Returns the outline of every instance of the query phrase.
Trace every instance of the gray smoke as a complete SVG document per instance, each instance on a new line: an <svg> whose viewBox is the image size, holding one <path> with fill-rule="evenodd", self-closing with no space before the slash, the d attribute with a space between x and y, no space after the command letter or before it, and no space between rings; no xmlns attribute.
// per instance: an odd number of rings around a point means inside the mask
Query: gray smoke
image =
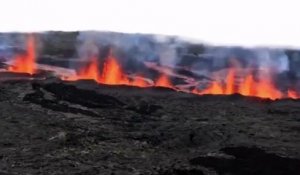
<svg viewBox="0 0 300 175"><path fill-rule="evenodd" d="M130 59L139 62L149 61L153 61L157 62L162 65L169 66L175 66L180 58L177 48L184 44L173 38L161 36L146 35L138 34L127 34L107 32L96 32L90 31L88 32L81 32L78 36L78 41L79 45L78 50L80 57L88 55L92 52L96 52L104 48L109 47L114 49L114 53L118 56L118 54L124 58L116 57L119 59ZM87 47L89 45L93 45L93 51L91 51L91 48ZM97 49L94 49L96 45Z"/></svg>
<svg viewBox="0 0 300 175"><path fill-rule="evenodd" d="M274 49L275 50L267 49L257 49L256 51L255 49L256 57L258 62L259 68L264 69L271 69L278 73L279 73L290 70L289 69L289 62L288 57L285 53L284 50Z"/></svg>
<svg viewBox="0 0 300 175"><path fill-rule="evenodd" d="M244 48L237 48L217 47L207 47L204 54L209 56L212 61L212 68L222 68L230 66L230 59L237 59L240 64L244 67L256 67L260 69L271 69L276 70L278 73L289 70L289 61L288 57L283 49L278 49L258 48L254 48L250 49Z"/></svg>
<svg viewBox="0 0 300 175"><path fill-rule="evenodd" d="M257 78L272 78L278 82L284 78L279 77L285 77L298 76L299 71L291 62L291 58L287 54L285 49L230 47L219 46L219 47L200 44L201 43L193 43L174 37L161 36L137 34L129 34L106 32L90 32L80 32L77 38L78 44L78 57L86 59L92 55L99 55L100 59L104 59L108 49L112 49L114 54L121 64L127 73L141 73L146 76L148 75L153 78L153 76L148 74L150 72L145 72L145 62L151 62L155 63L163 69L168 68L174 68L174 72L178 71L186 76L199 77L206 77L213 78L216 74L225 77L227 69L233 67L238 68L245 76L247 72L252 71Z"/></svg>
<svg viewBox="0 0 300 175"><path fill-rule="evenodd" d="M0 58L3 60L10 60L17 52L25 49L25 43L26 39L24 34L18 33L1 33L0 36Z"/></svg>

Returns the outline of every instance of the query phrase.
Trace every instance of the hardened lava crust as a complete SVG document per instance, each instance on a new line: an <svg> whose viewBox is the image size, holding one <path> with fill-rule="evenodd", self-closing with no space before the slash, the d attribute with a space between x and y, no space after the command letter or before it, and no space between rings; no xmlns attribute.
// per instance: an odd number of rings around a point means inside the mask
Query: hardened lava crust
<svg viewBox="0 0 300 175"><path fill-rule="evenodd" d="M54 78L42 79L25 79L21 80L15 79L0 81L0 174L14 175L23 174L77 175L82 174L92 175L96 174L119 175L208 175L212 174L227 175L298 175L300 171L300 101L287 99L272 100L241 96L237 94L228 96L208 95L200 96L177 91L166 88L140 88L136 87L100 85L92 81L82 81L66 82Z"/></svg>

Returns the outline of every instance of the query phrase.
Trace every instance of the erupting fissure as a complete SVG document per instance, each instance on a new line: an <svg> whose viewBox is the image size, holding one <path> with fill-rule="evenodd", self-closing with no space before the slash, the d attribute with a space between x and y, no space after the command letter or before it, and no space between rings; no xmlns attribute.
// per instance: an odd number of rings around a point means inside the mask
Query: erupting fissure
<svg viewBox="0 0 300 175"><path fill-rule="evenodd" d="M149 86L149 85L142 76L136 76L133 78L129 79L125 73L123 71L120 65L117 61L117 59L110 54L103 64L103 68L101 72L98 65L100 65L97 58L95 57L90 60L88 64L82 67L78 72L77 76L75 77L70 78L66 78L66 80L70 80L89 79L94 80L99 83L103 84L116 85L128 85L132 86L145 87Z"/></svg>
<svg viewBox="0 0 300 175"><path fill-rule="evenodd" d="M123 72L120 65L118 63L116 59L111 54L106 60L106 62L104 62L103 71L100 79L100 83L109 84L113 85L122 84L129 85L129 81L126 76Z"/></svg>
<svg viewBox="0 0 300 175"><path fill-rule="evenodd" d="M91 79L97 81L95 82L100 82L99 78L98 63L97 58L95 57L93 57L88 64L81 69L78 73L78 79Z"/></svg>
<svg viewBox="0 0 300 175"><path fill-rule="evenodd" d="M155 86L163 87L174 88L167 75L163 74L157 79L156 83L155 81Z"/></svg>
<svg viewBox="0 0 300 175"><path fill-rule="evenodd" d="M293 89L289 89L285 92L278 90L272 81L272 79L265 76L258 78L251 73L241 76L238 72L236 68L230 68L227 72L226 76L222 78L217 76L217 77L208 83L204 84L205 88L195 88L190 92L198 95L209 94L226 95L235 94L240 94L246 96L254 96L264 98L276 99L285 98L299 99L300 95ZM125 85L143 87L156 86L177 89L172 83L169 76L165 73L163 73L152 83L141 75L129 76L123 71L121 66L111 52L110 52L109 56L103 61L102 69L98 68L101 67L98 57L92 57L87 64L80 68L76 75L62 78L63 80L74 81L82 79L90 79L102 84L117 85ZM8 71L22 73L34 74L37 69L36 65L35 42L34 38L31 34L27 39L26 53L17 55L13 60L11 66L8 67Z"/></svg>
<svg viewBox="0 0 300 175"><path fill-rule="evenodd" d="M208 87L202 90L193 89L195 90L191 91L194 93L203 95L204 94L217 94L221 95L240 94L246 96L252 96L264 98L269 98L273 100L282 98L286 97L294 99L296 99L300 98L300 97L297 93L297 92L290 90L287 91L287 94L282 93L281 91L276 88L271 80L266 77L264 77L265 79L254 80L254 76L251 74L249 74L244 77L242 82L238 84L235 83L236 78L235 77L235 72L236 72L234 68L231 68L228 72L224 82L223 84L216 80L212 81Z"/></svg>

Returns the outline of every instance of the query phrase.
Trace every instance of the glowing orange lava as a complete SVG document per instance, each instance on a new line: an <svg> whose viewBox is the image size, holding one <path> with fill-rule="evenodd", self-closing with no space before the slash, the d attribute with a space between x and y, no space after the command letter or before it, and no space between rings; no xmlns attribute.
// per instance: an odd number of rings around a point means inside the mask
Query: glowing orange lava
<svg viewBox="0 0 300 175"><path fill-rule="evenodd" d="M98 62L96 57L92 58L90 62L84 67L79 71L78 76L77 78L80 79L89 79L94 80L99 83L100 82L99 77L99 75Z"/></svg>
<svg viewBox="0 0 300 175"><path fill-rule="evenodd" d="M287 93L277 89L272 81L271 74L268 76L261 76L259 79L251 73L241 76L237 76L237 67L241 68L239 65L234 68L230 68L227 72L226 78L214 77L215 79L210 82L206 88L202 89L193 89L191 93L202 95L203 94L211 94L228 95L238 93L245 96L254 96L264 98L268 98L273 100L283 98L299 99L300 95L296 90L288 89ZM94 57L90 59L89 63L82 67L78 72L78 73L69 77L62 77L63 80L75 81L81 79L90 79L100 83L112 85L126 85L142 87L148 87L150 80L146 80L143 76L136 75L129 78L122 69L121 64L120 65L111 52L104 62L102 70L99 69L98 57ZM37 71L35 48L35 40L32 34L27 38L26 54L18 55L13 59L11 66L7 67L10 72L26 73L33 74ZM154 86L166 87L176 89L172 83L167 75L163 73L159 77L154 83ZM189 91L183 88L182 91Z"/></svg>
<svg viewBox="0 0 300 175"><path fill-rule="evenodd" d="M173 86L169 79L167 75L163 74L156 80L155 85L155 86L164 87L173 88Z"/></svg>
<svg viewBox="0 0 300 175"><path fill-rule="evenodd" d="M278 99L285 97L282 92L275 87L271 80L267 78L258 80L255 80L253 75L249 73L243 79L243 81L238 84L236 82L236 70L230 68L224 80L226 82L222 83L216 80L213 80L208 87L202 90L194 89L190 92L192 93L201 95L205 94L228 95L238 93L247 96L254 96L263 98ZM83 67L79 72L77 76L78 77L72 80L83 79L92 79L100 83L114 85L128 85L132 86L145 87L149 86L149 85L142 76L135 76L130 80L123 71L120 65L115 57L109 56L104 63L102 72L99 71L98 63L97 58L93 58L87 66ZM155 81L154 86L166 87L175 89L171 82L169 78L166 74L163 74ZM300 97L295 91L288 90L287 97L295 99Z"/></svg>
<svg viewBox="0 0 300 175"><path fill-rule="evenodd" d="M253 75L249 74L251 75L247 75L242 83L239 88L239 92L241 95L248 96L255 96L255 93L253 87L254 89L254 80Z"/></svg>
<svg viewBox="0 0 300 175"><path fill-rule="evenodd" d="M11 66L8 67L8 70L12 72L25 73L34 74L36 70L36 66L35 61L36 57L35 50L35 40L33 36L31 35L30 35L27 40L26 53L27 54L21 55L17 55L14 59Z"/></svg>
<svg viewBox="0 0 300 175"><path fill-rule="evenodd" d="M220 94L224 94L224 92L221 86L217 81L213 81L209 87L204 90L199 92L199 94L216 94L214 95Z"/></svg>
<svg viewBox="0 0 300 175"><path fill-rule="evenodd" d="M227 75L226 80L226 85L225 89L224 94L232 94L236 93L234 90L235 73L235 70L234 69L230 69Z"/></svg>
<svg viewBox="0 0 300 175"><path fill-rule="evenodd" d="M123 72L121 68L121 67L113 56L109 56L104 64L103 70L100 81L101 83L114 85L121 84L129 84L129 80L128 79Z"/></svg>
<svg viewBox="0 0 300 175"><path fill-rule="evenodd" d="M257 93L253 95L255 96L263 98L267 98L274 99L272 100L278 99L282 97L282 93L274 87L273 83L271 81L267 80L260 80L259 82L255 84L256 92Z"/></svg>
<svg viewBox="0 0 300 175"><path fill-rule="evenodd" d="M296 99L300 98L299 94L295 91L294 90L290 90L290 88L287 92L288 98Z"/></svg>
<svg viewBox="0 0 300 175"><path fill-rule="evenodd" d="M133 80L133 81L130 82L130 85L135 86L142 87L146 87L149 85L147 83L142 76L135 76Z"/></svg>
<svg viewBox="0 0 300 175"><path fill-rule="evenodd" d="M219 94L228 95L232 94L237 93L247 96L254 96L264 98L268 98L273 99L273 100L282 98L283 96L282 92L277 89L272 82L272 81L267 78L266 78L262 80L254 81L253 75L249 74L245 77L243 82L239 84L238 83L238 88L235 88L235 71L234 69L230 69L225 79L225 84L224 86L220 85L217 81L213 81L209 87L201 91L200 90L200 94ZM291 92L290 91L288 96L292 98L296 98L296 94Z"/></svg>
<svg viewBox="0 0 300 175"><path fill-rule="evenodd" d="M99 68L99 64L96 57L92 58L88 64L80 69L76 77L70 77L65 80L74 81L75 81L79 79L89 79L94 80L99 83L113 85L127 85L143 87L147 87L148 85L147 83L142 76L135 76L132 81L129 81L129 80L126 75L117 61L117 59L112 56L109 56L104 63L102 72L100 72Z"/></svg>

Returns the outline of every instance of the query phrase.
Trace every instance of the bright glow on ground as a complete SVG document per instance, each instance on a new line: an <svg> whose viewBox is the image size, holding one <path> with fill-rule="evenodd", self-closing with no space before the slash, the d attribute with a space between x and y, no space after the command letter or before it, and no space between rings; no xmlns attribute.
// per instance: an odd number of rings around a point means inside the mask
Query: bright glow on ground
<svg viewBox="0 0 300 175"><path fill-rule="evenodd" d="M149 33L173 35L177 35L195 39L215 44L228 44L250 46L287 46L300 47L300 23L298 17L300 16L299 3L297 0L228 0L224 1L220 0L1 0L0 15L0 31L33 31L56 30L72 31L73 30L104 30L134 33Z"/></svg>

